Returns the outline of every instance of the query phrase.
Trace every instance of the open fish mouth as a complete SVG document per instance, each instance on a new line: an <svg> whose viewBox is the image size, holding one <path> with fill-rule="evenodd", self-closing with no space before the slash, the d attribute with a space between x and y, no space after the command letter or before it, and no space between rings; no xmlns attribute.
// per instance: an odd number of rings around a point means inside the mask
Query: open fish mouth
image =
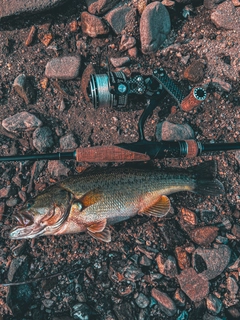
<svg viewBox="0 0 240 320"><path fill-rule="evenodd" d="M46 226L39 226L37 229L36 226L21 227L17 226L10 232L9 237L12 239L19 239L34 238L42 235L43 234L44 234Z"/></svg>

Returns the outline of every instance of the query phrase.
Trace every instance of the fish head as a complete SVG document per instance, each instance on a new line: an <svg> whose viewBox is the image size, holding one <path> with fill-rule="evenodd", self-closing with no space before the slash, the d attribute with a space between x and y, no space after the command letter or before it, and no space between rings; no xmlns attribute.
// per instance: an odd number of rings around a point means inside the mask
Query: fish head
<svg viewBox="0 0 240 320"><path fill-rule="evenodd" d="M57 186L53 186L43 192L34 198L27 201L24 205L14 216L18 223L18 225L10 231L10 238L15 239L19 239L34 238L43 235L47 235L54 234L62 225L67 218L69 213L71 200L71 193Z"/></svg>

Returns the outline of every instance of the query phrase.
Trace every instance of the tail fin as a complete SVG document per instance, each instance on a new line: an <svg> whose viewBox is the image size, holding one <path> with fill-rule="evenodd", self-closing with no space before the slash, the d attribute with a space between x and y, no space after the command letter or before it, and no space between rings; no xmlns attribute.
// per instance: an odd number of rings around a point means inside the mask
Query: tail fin
<svg viewBox="0 0 240 320"><path fill-rule="evenodd" d="M196 185L194 191L194 192L199 193L205 195L211 195L216 196L214 195L224 194L225 192L223 185L220 181L216 179L217 169L216 163L213 159L212 161L207 161L196 166L189 168L190 173L191 173L196 180Z"/></svg>
<svg viewBox="0 0 240 320"><path fill-rule="evenodd" d="M205 195L209 195L214 196L222 194L226 193L225 192L223 185L219 180L215 179L213 180L196 180L196 184L194 189L193 192Z"/></svg>

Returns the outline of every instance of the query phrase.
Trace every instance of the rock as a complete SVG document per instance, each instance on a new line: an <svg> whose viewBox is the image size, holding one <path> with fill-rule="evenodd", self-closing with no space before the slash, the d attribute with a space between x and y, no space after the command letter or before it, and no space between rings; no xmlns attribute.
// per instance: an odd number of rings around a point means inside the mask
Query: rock
<svg viewBox="0 0 240 320"><path fill-rule="evenodd" d="M77 148L78 146L75 139L73 134L71 133L69 134L68 134L60 138L60 148L63 150L73 150Z"/></svg>
<svg viewBox="0 0 240 320"><path fill-rule="evenodd" d="M204 74L204 70L205 66L203 62L199 60L194 60L184 71L184 75L183 73L184 78L190 81L195 83L200 82L203 80Z"/></svg>
<svg viewBox="0 0 240 320"><path fill-rule="evenodd" d="M42 153L46 151L53 146L54 142L53 140L52 133L49 127L40 127L35 130L33 134L33 145L38 151Z"/></svg>
<svg viewBox="0 0 240 320"><path fill-rule="evenodd" d="M29 131L33 130L42 125L42 121L40 120L35 116L30 113L23 111L7 118L2 121L2 126L8 131L12 132Z"/></svg>
<svg viewBox="0 0 240 320"><path fill-rule="evenodd" d="M209 313L205 313L203 316L203 320L223 320L223 318L220 318L216 316L208 314Z"/></svg>
<svg viewBox="0 0 240 320"><path fill-rule="evenodd" d="M143 15L142 14L146 7L148 2L148 0L138 0L133 2L135 5L138 11L139 15Z"/></svg>
<svg viewBox="0 0 240 320"><path fill-rule="evenodd" d="M110 61L115 68L124 66L129 65L131 61L129 57L121 57L117 58L110 58Z"/></svg>
<svg viewBox="0 0 240 320"><path fill-rule="evenodd" d="M131 265L126 268L126 272L124 274L124 278L125 276L126 280L133 281L133 282L138 280L142 278L144 275L144 274L141 270L141 269L134 267L136 266Z"/></svg>
<svg viewBox="0 0 240 320"><path fill-rule="evenodd" d="M28 0L12 0L10 1L0 0L0 20L3 18L9 17L26 13L37 13L44 10L47 10L54 7L58 6L67 0L40 0L36 1Z"/></svg>
<svg viewBox="0 0 240 320"><path fill-rule="evenodd" d="M134 37L126 35L127 34L123 34L121 39L119 47L119 51L123 51L122 52L134 47L136 44L136 39Z"/></svg>
<svg viewBox="0 0 240 320"><path fill-rule="evenodd" d="M118 320L123 320L136 319L135 311L134 310L132 306L129 302L125 302L121 304L115 304L113 307L113 309L115 313Z"/></svg>
<svg viewBox="0 0 240 320"><path fill-rule="evenodd" d="M234 6L234 5L231 0L227 0L217 6L217 7L211 14L211 20L215 25L218 28L222 28L228 30L240 30L240 8Z"/></svg>
<svg viewBox="0 0 240 320"><path fill-rule="evenodd" d="M233 2L234 6L239 7L240 5L240 1L238 0L232 0L232 4Z"/></svg>
<svg viewBox="0 0 240 320"><path fill-rule="evenodd" d="M172 316L176 313L177 309L175 304L174 302L166 293L162 292L161 291L154 288L153 288L151 292L151 296L157 301L160 309L168 316Z"/></svg>
<svg viewBox="0 0 240 320"><path fill-rule="evenodd" d="M8 187L4 187L0 189L0 198L9 198L12 194L12 189L11 185L6 186Z"/></svg>
<svg viewBox="0 0 240 320"><path fill-rule="evenodd" d="M238 284L235 278L231 276L230 275L227 279L227 288L230 294L230 299L235 299L238 292L239 288Z"/></svg>
<svg viewBox="0 0 240 320"><path fill-rule="evenodd" d="M90 14L87 12L82 12L81 16L81 20L82 32L88 36L94 38L100 35L105 35L109 33L109 29L106 23L100 18Z"/></svg>
<svg viewBox="0 0 240 320"><path fill-rule="evenodd" d="M174 257L172 256L168 256L166 260L163 255L160 252L156 258L156 260L158 267L160 273L168 277L173 278L178 274L177 270L176 261Z"/></svg>
<svg viewBox="0 0 240 320"><path fill-rule="evenodd" d="M238 305L231 306L228 308L226 308L226 313L227 319L232 320L239 320L240 318L240 303L236 304Z"/></svg>
<svg viewBox="0 0 240 320"><path fill-rule="evenodd" d="M86 101L89 102L91 101L89 96L87 90L90 80L91 73L92 74L96 74L96 72L92 64L90 62L86 68L83 73L81 79L81 91L82 91Z"/></svg>
<svg viewBox="0 0 240 320"><path fill-rule="evenodd" d="M19 199L17 198L9 198L8 200L7 198L6 205L9 207L13 207L17 205L19 201Z"/></svg>
<svg viewBox="0 0 240 320"><path fill-rule="evenodd" d="M200 301L205 298L208 294L209 290L209 284L206 278L200 274L197 274L195 270L193 268L189 268L182 271L180 275L177 277L181 288L184 293L193 301L196 302ZM201 288L201 290L198 289Z"/></svg>
<svg viewBox="0 0 240 320"><path fill-rule="evenodd" d="M176 305L180 307L184 307L185 305L186 299L185 295L182 290L181 291L178 287L174 294L174 299L176 303Z"/></svg>
<svg viewBox="0 0 240 320"><path fill-rule="evenodd" d="M119 296L121 297L125 297L128 296L133 293L133 292L135 288L135 284L130 282L131 283L127 282L121 282L121 285L119 286L117 291Z"/></svg>
<svg viewBox="0 0 240 320"><path fill-rule="evenodd" d="M234 236L236 236L237 239L240 239L240 225L238 224L234 224L231 231Z"/></svg>
<svg viewBox="0 0 240 320"><path fill-rule="evenodd" d="M166 121L165 121L158 123L156 129L156 137L158 141L165 140L165 141L178 140L194 139L194 132L192 128L187 124L182 125L180 124L174 124L170 122Z"/></svg>
<svg viewBox="0 0 240 320"><path fill-rule="evenodd" d="M197 222L197 218L196 214L192 211L186 208L181 208L180 215L180 221L183 220L183 223L186 223L191 226L196 226Z"/></svg>
<svg viewBox="0 0 240 320"><path fill-rule="evenodd" d="M89 306L85 303L78 303L72 307L72 315L74 319L84 320L87 319L91 319L95 318L98 314Z"/></svg>
<svg viewBox="0 0 240 320"><path fill-rule="evenodd" d="M231 84L227 82L222 80L219 78L212 78L211 82L212 86L221 91L224 91L229 92L233 89L232 88Z"/></svg>
<svg viewBox="0 0 240 320"><path fill-rule="evenodd" d="M184 244L186 241L186 237L181 228L176 220L166 220L164 224L159 226L159 232L160 238L163 244L170 250L174 250L176 246L180 246Z"/></svg>
<svg viewBox="0 0 240 320"><path fill-rule="evenodd" d="M54 301L50 299L43 299L42 302L45 308L49 308L48 309L53 307L54 303Z"/></svg>
<svg viewBox="0 0 240 320"><path fill-rule="evenodd" d="M147 256L143 255L139 260L139 263L140 265L148 267L151 266L152 262L152 260L150 260Z"/></svg>
<svg viewBox="0 0 240 320"><path fill-rule="evenodd" d="M203 4L205 8L209 9L209 10L214 8L218 6L217 5L224 1L225 0L204 0Z"/></svg>
<svg viewBox="0 0 240 320"><path fill-rule="evenodd" d="M103 14L112 9L113 8L115 8L113 7L121 1L119 0L98 0L98 5L97 10L98 14Z"/></svg>
<svg viewBox="0 0 240 320"><path fill-rule="evenodd" d="M231 249L228 246L224 245L219 245L215 248L211 249L204 249L200 248L196 249L193 255L193 259L192 264L197 271L203 276L204 276L209 280L213 279L222 273L226 267L227 267L230 260L231 253ZM203 271L201 268L203 267L201 267L204 262L205 266Z"/></svg>
<svg viewBox="0 0 240 320"><path fill-rule="evenodd" d="M190 259L187 253L184 249L183 247L176 247L175 251L179 268L183 270L189 268L190 266Z"/></svg>
<svg viewBox="0 0 240 320"><path fill-rule="evenodd" d="M198 227L193 230L192 229L189 233L189 235L193 242L194 242L201 246L208 246L214 241L218 234L218 228L213 226L207 226L203 227Z"/></svg>
<svg viewBox="0 0 240 320"><path fill-rule="evenodd" d="M128 49L128 54L130 57L131 58L137 58L138 54L138 50L137 47L133 47L133 48Z"/></svg>
<svg viewBox="0 0 240 320"><path fill-rule="evenodd" d="M97 13L98 9L98 0L85 0L88 10L88 12L94 15Z"/></svg>
<svg viewBox="0 0 240 320"><path fill-rule="evenodd" d="M61 161L56 160L54 161L49 161L48 164L48 171L49 171L51 176L54 177L67 176L70 170L70 169L65 166Z"/></svg>
<svg viewBox="0 0 240 320"><path fill-rule="evenodd" d="M46 77L51 78L67 80L74 79L79 76L79 71L81 63L81 59L80 56L63 56L65 57L60 57L54 58L48 62L45 69L45 73Z"/></svg>
<svg viewBox="0 0 240 320"><path fill-rule="evenodd" d="M25 103L28 104L33 103L35 99L35 92L29 80L26 76L25 74L21 74L16 78L15 79L13 85L13 87L20 97L24 99Z"/></svg>
<svg viewBox="0 0 240 320"><path fill-rule="evenodd" d="M169 14L166 8L158 1L155 1L147 5L147 6L143 12L140 21L140 33L141 49L144 54L148 54L155 53L160 47L160 46L165 40L171 29L171 25L170 18Z"/></svg>
<svg viewBox="0 0 240 320"><path fill-rule="evenodd" d="M205 210L201 210L200 213L200 217L201 221L207 224L213 221L214 221L214 220L217 216L216 212L215 211Z"/></svg>
<svg viewBox="0 0 240 320"><path fill-rule="evenodd" d="M125 6L118 7L112 10L104 17L107 21L113 30L116 34L121 34L122 30L126 30L130 33L134 31L136 20L136 9L134 9L129 6L125 5Z"/></svg>
<svg viewBox="0 0 240 320"><path fill-rule="evenodd" d="M5 210L5 202L1 201L0 204L0 221L2 221L2 218L4 214ZM1 188L0 191L1 193Z"/></svg>
<svg viewBox="0 0 240 320"><path fill-rule="evenodd" d="M211 314L216 315L220 312L222 308L222 304L221 300L217 298L214 294L210 294L207 298L206 301L206 305L208 310Z"/></svg>
<svg viewBox="0 0 240 320"><path fill-rule="evenodd" d="M142 293L139 293L138 297L135 300L135 302L139 308L143 309L147 307L148 306L150 302L148 298Z"/></svg>

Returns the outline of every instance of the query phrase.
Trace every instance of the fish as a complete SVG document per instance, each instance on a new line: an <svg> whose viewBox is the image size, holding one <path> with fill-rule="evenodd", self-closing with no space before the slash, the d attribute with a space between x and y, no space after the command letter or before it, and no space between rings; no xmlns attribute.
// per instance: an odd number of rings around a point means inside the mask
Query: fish
<svg viewBox="0 0 240 320"><path fill-rule="evenodd" d="M129 168L121 167L86 170L78 175L74 175L49 187L44 191L28 201L23 206L15 215L18 225L11 230L9 235L11 239L24 239L50 235L59 235L86 232L94 238L106 242L111 242L111 234L109 226L128 219L137 215L147 215L162 218L169 212L171 206L168 195L182 191L188 191L205 195L216 196L224 193L224 188L221 182L216 179L216 165L214 161L209 161L185 170L170 170L168 173L157 168Z"/></svg>

